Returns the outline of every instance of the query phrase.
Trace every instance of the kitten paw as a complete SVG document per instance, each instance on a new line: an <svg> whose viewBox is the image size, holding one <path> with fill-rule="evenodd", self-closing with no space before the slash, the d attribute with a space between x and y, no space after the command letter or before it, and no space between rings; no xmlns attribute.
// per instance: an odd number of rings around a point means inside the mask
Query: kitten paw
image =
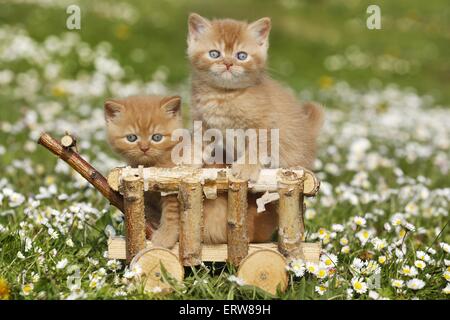
<svg viewBox="0 0 450 320"><path fill-rule="evenodd" d="M178 240L178 231L176 230L164 228L159 228L161 229L156 230L152 235L151 241L154 246L162 247L170 249L171 248L175 245Z"/></svg>
<svg viewBox="0 0 450 320"><path fill-rule="evenodd" d="M232 165L231 173L232 171L233 176L239 179L248 180L252 182L256 182L258 180L261 169L261 166L258 164L238 164L236 163Z"/></svg>

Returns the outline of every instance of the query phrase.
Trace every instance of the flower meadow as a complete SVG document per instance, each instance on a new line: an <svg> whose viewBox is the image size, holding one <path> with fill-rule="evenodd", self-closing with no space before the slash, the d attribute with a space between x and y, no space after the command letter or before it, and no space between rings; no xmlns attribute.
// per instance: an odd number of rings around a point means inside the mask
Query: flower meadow
<svg viewBox="0 0 450 320"><path fill-rule="evenodd" d="M232 265L209 263L186 271L185 281L174 285L172 293L163 293L159 287L146 294L138 281L140 270L132 270L122 261L107 259L107 239L112 236L123 234L123 214L112 206L92 187L66 164L35 143L41 132L46 131L57 137L68 131L78 137L78 148L81 155L103 174L122 163L115 158L105 142L103 102L106 98L139 94L166 94L176 92L183 96L187 116L189 91L187 81L169 84L170 67L161 66L145 78L136 75L136 70L116 57L113 46L109 41L86 42L79 33L67 31L37 39L22 24L0 24L0 299L261 299L274 297L248 285L238 278ZM419 93L412 88L371 80L365 89L358 88L345 81L323 76L318 88L298 90L299 99L320 101L326 107L326 122L320 138L320 148L315 171L322 183L318 197L306 199L306 241L321 241L323 251L319 265L298 260L289 261L286 266L290 279L288 289L275 297L286 299L450 299L450 231L449 223L450 177L450 108L430 95ZM137 12L126 6L112 7L109 19L136 20ZM326 58L324 64L334 70L336 57ZM346 57L351 64L352 55Z"/></svg>

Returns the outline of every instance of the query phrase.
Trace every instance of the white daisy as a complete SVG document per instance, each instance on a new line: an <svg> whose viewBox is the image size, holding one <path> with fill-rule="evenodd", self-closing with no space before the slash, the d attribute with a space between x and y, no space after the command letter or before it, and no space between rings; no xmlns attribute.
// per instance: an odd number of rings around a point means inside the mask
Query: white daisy
<svg viewBox="0 0 450 320"><path fill-rule="evenodd" d="M364 227L366 224L366 219L362 217L358 216L357 216L353 218L353 222L358 226L360 226Z"/></svg>
<svg viewBox="0 0 450 320"><path fill-rule="evenodd" d="M67 266L68 262L68 260L69 259L65 258L61 260L56 264L56 269L63 269Z"/></svg>
<svg viewBox="0 0 450 320"><path fill-rule="evenodd" d="M414 263L414 265L418 268L422 270L426 267L426 263L422 260L416 260Z"/></svg>
<svg viewBox="0 0 450 320"><path fill-rule="evenodd" d="M391 279L391 285L396 288L403 288L404 284L404 281L399 279Z"/></svg>
<svg viewBox="0 0 450 320"><path fill-rule="evenodd" d="M400 271L400 273L401 273L406 276L413 277L417 275L418 273L417 269L414 267L412 267L407 265L403 265Z"/></svg>
<svg viewBox="0 0 450 320"><path fill-rule="evenodd" d="M407 282L407 287L413 290L419 290L423 288L425 286L425 282L422 280L415 278L413 278Z"/></svg>
<svg viewBox="0 0 450 320"><path fill-rule="evenodd" d="M353 288L357 293L362 294L366 293L368 288L367 284L365 283L363 278L358 278L356 277L351 280L351 283L353 287Z"/></svg>

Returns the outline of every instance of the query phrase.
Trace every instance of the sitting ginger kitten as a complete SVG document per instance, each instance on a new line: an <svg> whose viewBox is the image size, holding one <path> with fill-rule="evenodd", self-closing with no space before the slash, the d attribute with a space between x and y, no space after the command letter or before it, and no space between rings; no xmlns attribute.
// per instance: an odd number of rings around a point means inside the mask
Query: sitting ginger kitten
<svg viewBox="0 0 450 320"><path fill-rule="evenodd" d="M162 167L171 167L175 166L171 158L171 151L178 141L171 141L171 134L176 129L182 128L181 107L180 97L143 96L141 97L133 97L117 100L108 100L104 106L108 140L113 150L122 156L130 166L135 167L139 165ZM179 233L179 206L176 195L170 195L162 197L157 192L148 192L145 196L146 216L148 228L154 229L160 219L159 227L152 235L151 239L154 245L170 248L178 241ZM204 199L204 214L203 243L227 243L227 194L219 194L217 200ZM248 218L248 227L250 242L262 242L269 241L276 228L278 219L275 206L271 204L266 205L266 213L256 214L255 195L249 195Z"/></svg>
<svg viewBox="0 0 450 320"><path fill-rule="evenodd" d="M323 112L321 107L312 103L300 104L291 92L270 78L265 70L271 25L270 18L263 18L250 24L229 19L211 21L196 14L190 14L188 24L189 29L187 53L192 67L192 85L191 100L193 120L202 121L205 129L215 128L221 130L225 137L225 129L279 129L279 167L292 167L301 166L312 170L316 149L316 139L323 122ZM233 175L243 179L257 180L262 165L260 160L255 164L249 163L248 142L244 154L238 155L238 159L245 159L240 163L232 163Z"/></svg>

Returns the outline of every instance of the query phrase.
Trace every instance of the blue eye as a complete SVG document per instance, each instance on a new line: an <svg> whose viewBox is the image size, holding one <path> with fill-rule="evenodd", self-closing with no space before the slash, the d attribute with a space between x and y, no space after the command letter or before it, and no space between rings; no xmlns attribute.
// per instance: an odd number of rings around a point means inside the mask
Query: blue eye
<svg viewBox="0 0 450 320"><path fill-rule="evenodd" d="M152 140L156 142L160 142L163 138L163 135L161 134L153 134L151 138Z"/></svg>
<svg viewBox="0 0 450 320"><path fill-rule="evenodd" d="M247 59L248 55L246 52L240 51L242 52L238 52L237 55L236 55L239 60L243 60Z"/></svg>
<svg viewBox="0 0 450 320"><path fill-rule="evenodd" d="M130 142L135 142L138 138L136 135L132 134L128 135L127 134L126 139Z"/></svg>
<svg viewBox="0 0 450 320"><path fill-rule="evenodd" d="M209 56L214 59L216 59L220 57L220 52L216 50L213 50L209 51Z"/></svg>

